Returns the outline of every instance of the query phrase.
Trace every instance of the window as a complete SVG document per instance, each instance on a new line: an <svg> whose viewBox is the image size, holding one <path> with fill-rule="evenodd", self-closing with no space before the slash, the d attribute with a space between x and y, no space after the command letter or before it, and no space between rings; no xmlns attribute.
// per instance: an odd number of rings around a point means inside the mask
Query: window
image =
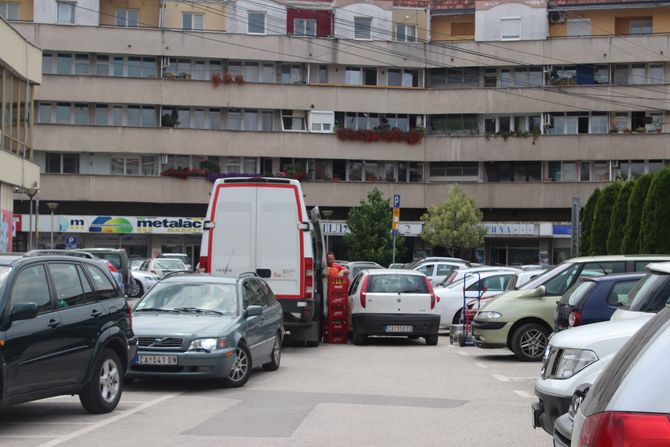
<svg viewBox="0 0 670 447"><path fill-rule="evenodd" d="M153 176L157 175L156 156L141 156L141 175L148 176Z"/></svg>
<svg viewBox="0 0 670 447"><path fill-rule="evenodd" d="M140 157L115 157L111 159L111 175L140 175L140 167L141 161ZM152 174L142 174L145 175L154 175Z"/></svg>
<svg viewBox="0 0 670 447"><path fill-rule="evenodd" d="M314 112L310 112L310 131L320 133L332 133L334 125L334 112L316 112L312 111Z"/></svg>
<svg viewBox="0 0 670 447"><path fill-rule="evenodd" d="M122 126L123 124L123 107L121 106L115 105L117 106L112 106L112 125L115 126Z"/></svg>
<svg viewBox="0 0 670 447"><path fill-rule="evenodd" d="M91 265L85 264L84 268L91 280L94 288L99 299L104 299L113 298L117 296L116 288L105 274L98 268Z"/></svg>
<svg viewBox="0 0 670 447"><path fill-rule="evenodd" d="M396 26L396 40L400 42L416 42L417 33L416 32L417 29L416 25L398 24Z"/></svg>
<svg viewBox="0 0 670 447"><path fill-rule="evenodd" d="M43 312L51 310L51 303L46 273L43 264L27 267L18 274L12 289L10 301L10 306L26 303L33 303L37 304L38 312Z"/></svg>
<svg viewBox="0 0 670 447"><path fill-rule="evenodd" d="M258 63L247 62L244 66L243 75L245 82L258 82L259 72Z"/></svg>
<svg viewBox="0 0 670 447"><path fill-rule="evenodd" d="M51 123L51 119L52 105L47 103L38 103L38 122L42 124Z"/></svg>
<svg viewBox="0 0 670 447"><path fill-rule="evenodd" d="M608 116L605 114L601 115L592 115L590 118L590 133L595 134L606 134L609 130Z"/></svg>
<svg viewBox="0 0 670 447"><path fill-rule="evenodd" d="M631 20L629 24L629 34L631 35L652 34L652 18L644 18L646 19Z"/></svg>
<svg viewBox="0 0 670 447"><path fill-rule="evenodd" d="M567 37L591 36L592 32L591 27L591 21L590 17L585 19L567 19Z"/></svg>
<svg viewBox="0 0 670 447"><path fill-rule="evenodd" d="M86 104L74 104L74 124L79 125L89 125L89 120L88 105Z"/></svg>
<svg viewBox="0 0 670 447"><path fill-rule="evenodd" d="M294 21L294 35L298 36L315 37L317 36L317 24L316 19L312 19L296 18Z"/></svg>
<svg viewBox="0 0 670 447"><path fill-rule="evenodd" d="M125 27L137 27L139 23L139 9L130 9L116 8L116 26Z"/></svg>
<svg viewBox="0 0 670 447"><path fill-rule="evenodd" d="M615 284L609 294L607 298L607 305L612 306L618 307L623 305L627 300L629 293L632 289L637 283L637 281L627 281L625 282L620 282Z"/></svg>
<svg viewBox="0 0 670 447"><path fill-rule="evenodd" d="M261 68L260 78L260 82L267 83L275 83L275 68L273 64L263 64Z"/></svg>
<svg viewBox="0 0 670 447"><path fill-rule="evenodd" d="M456 22L451 24L451 36L473 36L475 33L475 22Z"/></svg>
<svg viewBox="0 0 670 447"><path fill-rule="evenodd" d="M48 266L53 282L56 294L58 308L66 308L86 304L95 303L96 301L92 293L85 293L82 280L86 281L86 285L90 288L86 279L82 278L83 274L79 272L76 264L49 264Z"/></svg>
<svg viewBox="0 0 670 447"><path fill-rule="evenodd" d="M366 17L354 17L354 38L359 39L370 40L372 36L371 35L371 30L372 18Z"/></svg>
<svg viewBox="0 0 670 447"><path fill-rule="evenodd" d="M182 12L182 29L187 30L202 31L204 28L204 15L200 13Z"/></svg>
<svg viewBox="0 0 670 447"><path fill-rule="evenodd" d="M364 77L364 85L367 85L372 86L377 85L377 69L375 68L365 68L363 69Z"/></svg>
<svg viewBox="0 0 670 447"><path fill-rule="evenodd" d="M47 53L43 53L42 58L42 70L43 74L51 74L53 71L53 54ZM2 7L0 5L0 11Z"/></svg>
<svg viewBox="0 0 670 447"><path fill-rule="evenodd" d="M306 130L305 119L305 112L300 110L282 110L282 125L284 131L302 131Z"/></svg>
<svg viewBox="0 0 670 447"><path fill-rule="evenodd" d="M79 154L64 153L62 156L63 160L63 164L62 173L69 173L74 174L79 173Z"/></svg>
<svg viewBox="0 0 670 447"><path fill-rule="evenodd" d="M241 130L241 111L237 109L230 109L227 113L227 130Z"/></svg>
<svg viewBox="0 0 670 447"><path fill-rule="evenodd" d="M265 34L266 32L265 16L266 16L265 12L249 11L248 14L248 34Z"/></svg>
<svg viewBox="0 0 670 447"><path fill-rule="evenodd" d="M244 130L251 131L258 131L258 114L256 110L245 110L244 113L244 121L243 119Z"/></svg>
<svg viewBox="0 0 670 447"><path fill-rule="evenodd" d="M320 65L319 68L319 83L323 84L328 83L328 66L326 65Z"/></svg>
<svg viewBox="0 0 670 447"><path fill-rule="evenodd" d="M281 83L289 84L296 84L303 83L302 70L302 66L298 64L281 64Z"/></svg>
<svg viewBox="0 0 670 447"><path fill-rule="evenodd" d="M1 17L7 20L19 20L19 2L0 2L0 17Z"/></svg>
<svg viewBox="0 0 670 447"><path fill-rule="evenodd" d="M59 53L57 56L57 74L68 74L68 75L72 73L72 58L71 54L67 54Z"/></svg>
<svg viewBox="0 0 670 447"><path fill-rule="evenodd" d="M360 67L345 67L345 84L352 85L362 85L362 71Z"/></svg>
<svg viewBox="0 0 670 447"><path fill-rule="evenodd" d="M46 153L45 161L46 173L79 173L79 154L63 153Z"/></svg>
<svg viewBox="0 0 670 447"><path fill-rule="evenodd" d="M56 107L56 123L61 124L71 124L71 107L69 103L58 103Z"/></svg>
<svg viewBox="0 0 670 447"><path fill-rule="evenodd" d="M500 18L501 40L516 40L520 39L520 29L521 17L511 17L507 18Z"/></svg>
<svg viewBox="0 0 670 447"><path fill-rule="evenodd" d="M75 12L76 2L69 2L57 1L57 22L61 24L66 23L75 24Z"/></svg>
<svg viewBox="0 0 670 447"><path fill-rule="evenodd" d="M97 55L96 58L96 75L101 76L109 76L109 56L103 55Z"/></svg>

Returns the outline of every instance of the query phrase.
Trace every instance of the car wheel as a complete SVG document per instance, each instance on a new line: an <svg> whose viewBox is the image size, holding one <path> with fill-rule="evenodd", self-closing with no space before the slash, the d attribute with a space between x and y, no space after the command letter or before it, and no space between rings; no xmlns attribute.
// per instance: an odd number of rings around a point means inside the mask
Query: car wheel
<svg viewBox="0 0 670 447"><path fill-rule="evenodd" d="M363 334L359 333L355 328L353 331L353 343L356 345L365 345L367 341L367 337L366 334Z"/></svg>
<svg viewBox="0 0 670 447"><path fill-rule="evenodd" d="M240 342L234 351L233 360L233 365L227 376L223 378L223 384L228 387L242 387L248 380L251 373L251 368L252 368L250 351L244 342Z"/></svg>
<svg viewBox="0 0 670 447"><path fill-rule="evenodd" d="M104 349L99 355L94 364L93 375L91 379L84 387L79 395L80 401L85 410L94 414L108 413L115 409L121 396L123 388L123 372L122 365L117 354L113 351L109 349Z"/></svg>
<svg viewBox="0 0 670 447"><path fill-rule="evenodd" d="M281 338L281 334L277 332L271 354L271 361L262 365L262 368L266 371L274 371L278 369L280 365L281 357L281 347L282 343Z"/></svg>
<svg viewBox="0 0 670 447"><path fill-rule="evenodd" d="M438 334L434 334L424 337L426 341L426 345L430 346L434 346L438 344Z"/></svg>
<svg viewBox="0 0 670 447"><path fill-rule="evenodd" d="M129 289L128 296L132 298L137 298L142 296L144 291L143 292L143 287L140 281L134 278L131 282Z"/></svg>
<svg viewBox="0 0 670 447"><path fill-rule="evenodd" d="M462 308L455 313L455 314L452 320L452 324L462 324L463 322L463 315Z"/></svg>
<svg viewBox="0 0 670 447"><path fill-rule="evenodd" d="M549 332L543 325L536 323L529 323L523 325L516 329L511 338L511 348L517 358L523 361L540 361L543 357L548 341Z"/></svg>

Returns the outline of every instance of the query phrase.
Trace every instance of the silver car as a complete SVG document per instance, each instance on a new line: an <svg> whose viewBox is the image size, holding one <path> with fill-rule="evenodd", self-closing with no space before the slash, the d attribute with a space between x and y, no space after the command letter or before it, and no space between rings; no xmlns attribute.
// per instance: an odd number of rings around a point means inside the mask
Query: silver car
<svg viewBox="0 0 670 447"><path fill-rule="evenodd" d="M269 371L278 369L281 357L281 345L284 333L282 309L266 282L252 273L237 279L204 275L178 275L163 279L136 305L133 315L133 329L138 339L138 353L129 368L126 376L128 380L140 378L192 378L214 379L228 387L241 387L246 383L253 368L259 366Z"/></svg>

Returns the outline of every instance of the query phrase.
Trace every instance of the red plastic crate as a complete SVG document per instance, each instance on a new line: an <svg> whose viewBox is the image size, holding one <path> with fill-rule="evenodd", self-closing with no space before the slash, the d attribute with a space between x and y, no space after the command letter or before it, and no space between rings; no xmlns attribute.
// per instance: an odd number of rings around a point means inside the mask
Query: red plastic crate
<svg viewBox="0 0 670 447"><path fill-rule="evenodd" d="M349 287L349 282L347 276L329 276L328 281L328 291L331 292L342 291L347 292Z"/></svg>
<svg viewBox="0 0 670 447"><path fill-rule="evenodd" d="M337 344L347 344L348 342L348 336L347 332L336 332L332 333L327 334L325 339L326 343Z"/></svg>
<svg viewBox="0 0 670 447"><path fill-rule="evenodd" d="M340 319L346 319L348 316L348 309L344 306L331 306L328 310L328 318L333 320Z"/></svg>
<svg viewBox="0 0 670 447"><path fill-rule="evenodd" d="M348 323L346 319L329 319L328 324L328 333L341 332L346 332L348 329Z"/></svg>
<svg viewBox="0 0 670 447"><path fill-rule="evenodd" d="M333 306L334 305L344 305L348 304L348 296L334 296L334 297L329 295L328 300L329 305Z"/></svg>

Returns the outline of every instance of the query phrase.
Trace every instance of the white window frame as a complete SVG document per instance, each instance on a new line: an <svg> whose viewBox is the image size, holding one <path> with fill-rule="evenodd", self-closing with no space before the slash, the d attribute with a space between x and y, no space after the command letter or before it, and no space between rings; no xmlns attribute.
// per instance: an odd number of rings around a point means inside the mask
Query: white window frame
<svg viewBox="0 0 670 447"><path fill-rule="evenodd" d="M204 14L200 13L190 12L182 12L182 30L191 31L204 31ZM185 19L187 16L190 17L190 27L186 29L185 23ZM196 18L200 18L200 23L198 27Z"/></svg>
<svg viewBox="0 0 670 447"><path fill-rule="evenodd" d="M2 17L9 21L14 20L19 20L20 16L20 2L0 2L0 17ZM15 12L16 14L10 17L10 12Z"/></svg>
<svg viewBox="0 0 670 447"><path fill-rule="evenodd" d="M566 31L568 37L592 36L592 22L590 18L577 18L575 19L567 19L566 26Z"/></svg>
<svg viewBox="0 0 670 447"><path fill-rule="evenodd" d="M352 37L356 40L372 40L372 17L354 17L353 24L354 24L353 29L354 36ZM368 37L357 37L360 31L365 31L360 29L361 24L357 24L356 22L362 20L368 21L369 25L367 27Z"/></svg>
<svg viewBox="0 0 670 447"><path fill-rule="evenodd" d="M62 24L76 24L76 12L75 12L77 4L76 2L64 1L57 1L57 23ZM67 6L71 8L71 12L70 17L68 21L60 21L61 11L60 12L61 6Z"/></svg>
<svg viewBox="0 0 670 447"><path fill-rule="evenodd" d="M401 42L417 42L417 26L412 24L398 23L396 25L396 41ZM400 38L401 34L400 31L401 27L403 30L402 37L404 38ZM407 31L411 29L412 31L411 35Z"/></svg>
<svg viewBox="0 0 670 447"><path fill-rule="evenodd" d="M520 15L515 17L504 17L500 18L500 37L502 41L515 41L520 40L521 36L521 19ZM506 35L504 28L505 28L505 23L509 23L511 24L516 23L518 26L518 32L515 34L510 34Z"/></svg>
<svg viewBox="0 0 670 447"><path fill-rule="evenodd" d="M281 113L281 123L282 131L287 132L308 132L307 125L306 114L304 110L297 110L283 109ZM289 116L293 120L298 119L302 119L303 129L286 129L284 125L284 118L288 118Z"/></svg>
<svg viewBox="0 0 670 447"><path fill-rule="evenodd" d="M308 18L294 18L294 30L293 34L297 36L308 37L317 37L317 26L318 24L316 19ZM313 23L313 34L308 33L308 23ZM301 28L299 33L299 28Z"/></svg>
<svg viewBox="0 0 670 447"><path fill-rule="evenodd" d="M266 11L256 11L248 10L247 13L247 34L254 35L267 35L267 15ZM263 32L253 32L250 30L251 24L251 14L256 14L262 16L263 20Z"/></svg>
<svg viewBox="0 0 670 447"><path fill-rule="evenodd" d="M133 8L116 8L115 13L115 22L116 26L121 27L139 27L139 9ZM131 25L129 21L130 17L129 16L131 12L136 14L135 20L135 24ZM119 24L119 19L123 18L123 24Z"/></svg>
<svg viewBox="0 0 670 447"><path fill-rule="evenodd" d="M309 111L309 127L308 131L312 133L333 133L334 130L335 116L334 112L330 111Z"/></svg>

